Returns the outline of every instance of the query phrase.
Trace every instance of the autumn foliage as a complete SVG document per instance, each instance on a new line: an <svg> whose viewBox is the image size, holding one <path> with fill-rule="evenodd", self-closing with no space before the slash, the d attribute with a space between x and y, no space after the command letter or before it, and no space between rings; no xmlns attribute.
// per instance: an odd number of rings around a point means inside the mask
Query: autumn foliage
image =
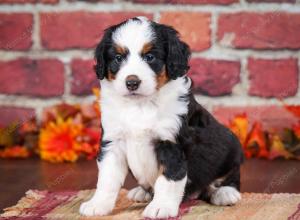
<svg viewBox="0 0 300 220"><path fill-rule="evenodd" d="M270 131L264 130L261 123L256 121L251 124L246 114L240 114L236 116L229 122L228 127L236 134L242 145L246 158L256 157L261 158L274 159L280 157L288 159L300 159L300 121L291 128L286 128L279 132ZM292 110L295 114L296 110L300 113L300 107L293 106ZM291 109L289 106L287 110Z"/></svg>
<svg viewBox="0 0 300 220"><path fill-rule="evenodd" d="M81 158L92 159L96 157L100 147L101 128L100 121L101 115L98 102L95 101L91 104L72 105L64 103L48 108L44 110L39 125L36 119L32 119L21 124L13 123L9 126L0 128L0 158L26 158L32 156L39 156L41 159L52 162L75 162ZM274 159L279 157L289 159L300 159L300 106L285 106L286 109L299 118L299 122L295 124L290 128L286 128L276 132L264 129L261 122L257 121L250 121L245 113L238 114L233 119L229 121L227 125L236 135L240 141L246 158L258 157L259 158ZM98 100L101 92L95 88L94 93Z"/></svg>
<svg viewBox="0 0 300 220"><path fill-rule="evenodd" d="M0 129L0 146L3 146L0 152L0 157L5 158L25 158L34 155L38 155L41 159L53 162L74 162L81 158L85 158L90 159L95 158L99 150L101 133L100 126L100 119L101 115L98 103L96 101L92 104L72 105L64 103L45 109L43 113L41 122L39 126L35 119L30 120L20 125L21 126L13 124L7 128ZM99 98L99 91L95 90L96 97Z"/></svg>

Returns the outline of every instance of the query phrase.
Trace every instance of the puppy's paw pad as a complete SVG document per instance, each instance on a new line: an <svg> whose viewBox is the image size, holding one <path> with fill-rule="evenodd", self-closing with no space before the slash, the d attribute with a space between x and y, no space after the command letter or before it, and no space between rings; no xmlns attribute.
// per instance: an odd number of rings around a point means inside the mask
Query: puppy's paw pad
<svg viewBox="0 0 300 220"><path fill-rule="evenodd" d="M176 205L172 204L164 203L165 204L160 204L153 202L151 202L145 209L143 213L143 217L154 219L159 218L163 218L176 217L178 214L178 208Z"/></svg>
<svg viewBox="0 0 300 220"><path fill-rule="evenodd" d="M151 194L143 189L141 186L137 186L139 187L136 187L132 189L128 192L127 197L131 200L137 202L147 202L151 200Z"/></svg>
<svg viewBox="0 0 300 220"><path fill-rule="evenodd" d="M112 210L112 208L106 204L101 203L103 202L98 202L94 200L89 200L89 201L82 203L79 210L80 214L86 216L93 216L97 215L101 216L109 214Z"/></svg>
<svg viewBox="0 0 300 220"><path fill-rule="evenodd" d="M241 198L241 195L239 191L233 187L228 186L225 186L221 187L214 192L211 197L211 203L217 205L224 205L222 206L229 205L233 205L238 202Z"/></svg>

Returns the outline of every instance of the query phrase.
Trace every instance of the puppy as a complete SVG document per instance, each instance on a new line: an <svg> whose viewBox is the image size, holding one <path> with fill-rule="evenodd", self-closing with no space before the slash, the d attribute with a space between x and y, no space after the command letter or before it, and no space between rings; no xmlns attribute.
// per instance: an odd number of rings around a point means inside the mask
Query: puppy
<svg viewBox="0 0 300 220"><path fill-rule="evenodd" d="M101 85L102 138L101 147L101 152L97 160L99 171L97 187L95 194L89 201L82 204L80 208L80 213L85 216L106 215L110 213L114 207L119 191L123 184L126 176L130 170L138 182L139 186L129 191L128 197L137 202L150 202L143 212L143 217L156 218L174 217L178 214L179 206L183 199L194 198L202 199L216 205L233 205L241 199L240 190L240 165L243 159L240 143L233 133L215 120L212 115L196 102L191 92L191 80L186 74L189 68L188 63L190 52L188 45L179 39L177 31L171 27L150 21L143 17L136 17L107 29L95 52L96 65L95 69Z"/></svg>

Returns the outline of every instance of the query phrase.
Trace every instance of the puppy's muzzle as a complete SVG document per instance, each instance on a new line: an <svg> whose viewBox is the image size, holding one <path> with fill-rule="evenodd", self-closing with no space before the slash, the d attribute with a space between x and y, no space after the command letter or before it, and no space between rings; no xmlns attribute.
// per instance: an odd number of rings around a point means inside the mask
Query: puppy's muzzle
<svg viewBox="0 0 300 220"><path fill-rule="evenodd" d="M140 84L141 84L141 80L137 77L139 76L134 75L130 75L126 77L126 86L129 91L133 91L137 90Z"/></svg>

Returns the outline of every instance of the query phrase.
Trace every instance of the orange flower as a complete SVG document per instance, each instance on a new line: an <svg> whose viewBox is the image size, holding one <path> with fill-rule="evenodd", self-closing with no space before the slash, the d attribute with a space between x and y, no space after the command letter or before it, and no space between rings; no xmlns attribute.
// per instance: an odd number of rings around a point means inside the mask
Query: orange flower
<svg viewBox="0 0 300 220"><path fill-rule="evenodd" d="M82 130L82 125L73 123L72 119L63 120L62 118L57 118L56 122L50 122L46 124L45 128L41 129L40 137L39 142L40 155L42 159L47 160L53 162L59 162L68 161L75 162L78 158L78 154L77 149L79 148L79 144L76 140L77 136L81 134Z"/></svg>
<svg viewBox="0 0 300 220"><path fill-rule="evenodd" d="M100 129L98 130L93 129L89 128L84 128L83 130L83 134L77 138L81 143L78 150L79 151L83 153L87 156L87 159L91 159L95 158L98 153L100 146L100 141L101 133Z"/></svg>

